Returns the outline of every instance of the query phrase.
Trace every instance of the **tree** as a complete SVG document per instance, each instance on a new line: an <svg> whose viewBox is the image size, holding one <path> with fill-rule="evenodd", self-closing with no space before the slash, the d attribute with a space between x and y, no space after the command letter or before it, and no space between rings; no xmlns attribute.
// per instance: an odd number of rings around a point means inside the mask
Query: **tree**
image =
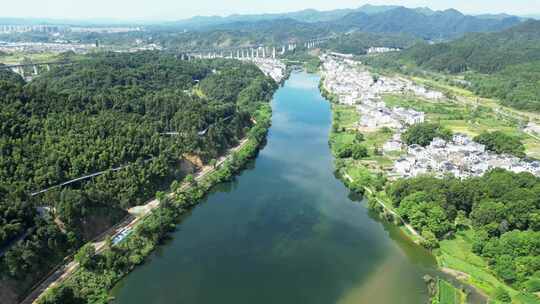
<svg viewBox="0 0 540 304"><path fill-rule="evenodd" d="M505 207L503 203L491 201L482 201L474 208L470 215L473 225L478 227L485 226L492 223L499 225L505 217Z"/></svg>
<svg viewBox="0 0 540 304"><path fill-rule="evenodd" d="M530 278L525 284L525 289L529 292L534 292L532 293L539 292L540 292L540 278Z"/></svg>
<svg viewBox="0 0 540 304"><path fill-rule="evenodd" d="M196 184L196 180L194 176L192 174L188 174L184 179L184 180L188 185L192 186Z"/></svg>
<svg viewBox="0 0 540 304"><path fill-rule="evenodd" d="M474 138L474 142L475 141L481 144L485 145L487 150L500 154L510 154L514 155L518 157L525 157L525 147L521 141L518 137L508 135L500 131L495 131L493 132L484 132Z"/></svg>
<svg viewBox="0 0 540 304"><path fill-rule="evenodd" d="M367 148L363 145L359 144L355 144L352 148L351 154L354 159L357 160L368 156L368 152Z"/></svg>
<svg viewBox="0 0 540 304"><path fill-rule="evenodd" d="M339 145L336 149L336 157L339 158L348 158L352 157L353 151L353 143L347 143L345 144Z"/></svg>
<svg viewBox="0 0 540 304"><path fill-rule="evenodd" d="M81 303L81 299L76 296L72 288L61 285L62 286L52 289L50 292L46 293L44 297L40 300L39 304L60 304L58 303L67 304L77 304Z"/></svg>
<svg viewBox="0 0 540 304"><path fill-rule="evenodd" d="M91 243L89 243L85 245L75 254L75 261L77 261L81 267L88 269L92 268L94 264L94 259L93 261L95 254L96 254L94 245Z"/></svg>
<svg viewBox="0 0 540 304"><path fill-rule="evenodd" d="M502 302L503 303L509 303L511 302L511 298L509 294L503 287L499 286L497 287L496 287L494 292L495 296L495 299Z"/></svg>
<svg viewBox="0 0 540 304"><path fill-rule="evenodd" d="M505 281L509 283L513 283L516 280L517 276L515 267L514 262L514 258L510 255L503 255L496 257L496 263L494 267L495 272Z"/></svg>
<svg viewBox="0 0 540 304"><path fill-rule="evenodd" d="M421 235L423 239L421 243L426 249L430 249L431 250L435 249L439 247L439 243L436 237L432 232L428 230L423 230L425 231L422 231Z"/></svg>
<svg viewBox="0 0 540 304"><path fill-rule="evenodd" d="M450 140L452 136L452 132L445 128L440 125L431 123L422 123L414 125L402 134L402 140L408 145L417 144L421 146L426 146L430 144L434 138L440 138L446 140Z"/></svg>

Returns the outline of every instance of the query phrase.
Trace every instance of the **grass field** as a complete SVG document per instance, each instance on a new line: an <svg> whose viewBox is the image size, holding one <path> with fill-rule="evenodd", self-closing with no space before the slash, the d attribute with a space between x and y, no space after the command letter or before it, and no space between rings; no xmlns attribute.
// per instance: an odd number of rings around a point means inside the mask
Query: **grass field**
<svg viewBox="0 0 540 304"><path fill-rule="evenodd" d="M447 84L442 81L420 77L410 77L410 79L416 83L426 85L437 90L440 90L444 92L449 92L458 97L458 99L466 103L475 103L477 102L483 106L493 109L498 109L501 111L513 116L533 120L540 122L540 113L523 111L504 106L503 106L496 100L488 98L479 97L469 90L459 87ZM445 78L444 76L439 78Z"/></svg>
<svg viewBox="0 0 540 304"><path fill-rule="evenodd" d="M338 125L339 127L348 129L354 127L359 120L359 114L355 107L351 106L344 105L338 104L333 104L332 107L333 115L333 119L334 123Z"/></svg>
<svg viewBox="0 0 540 304"><path fill-rule="evenodd" d="M473 233L471 229L467 231L461 231L457 233L455 238L451 240L444 240L440 242L440 248L435 252L439 266L459 271L467 274L468 276L464 281L478 288L492 299L494 292L497 287L501 287L507 290L513 299L513 303L530 304L540 304L540 299L519 292L497 279L493 273L492 274L486 261L472 252L472 241Z"/></svg>
<svg viewBox="0 0 540 304"><path fill-rule="evenodd" d="M424 112L428 121L439 123L456 133L463 133L469 136L474 137L483 132L487 132L500 131L513 136L520 138L526 147L526 153L531 157L536 158L540 158L540 139L532 137L521 130L521 125L524 123L518 119L486 106L478 104L477 105L465 104L449 100L443 100L439 102L422 99L411 95L387 95L383 97L385 102L388 106L399 106L413 109Z"/></svg>
<svg viewBox="0 0 540 304"><path fill-rule="evenodd" d="M438 296L439 304L459 304L463 303L462 300L461 292L449 283L443 280L439 279L438 282Z"/></svg>

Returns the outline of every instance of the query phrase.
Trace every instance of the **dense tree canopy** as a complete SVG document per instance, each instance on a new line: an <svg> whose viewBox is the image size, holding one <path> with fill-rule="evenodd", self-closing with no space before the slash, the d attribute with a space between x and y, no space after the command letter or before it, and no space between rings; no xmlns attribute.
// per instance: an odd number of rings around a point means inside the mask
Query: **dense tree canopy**
<svg viewBox="0 0 540 304"><path fill-rule="evenodd" d="M416 144L422 146L426 146L430 144L434 138L440 138L446 140L451 139L452 134L450 130L447 129L440 125L432 123L423 123L414 125L407 129L407 131L402 134L402 139L407 145L411 145Z"/></svg>
<svg viewBox="0 0 540 304"><path fill-rule="evenodd" d="M388 190L400 215L420 231L426 231L433 234L439 239L449 237L459 229L474 229L476 239L473 247L474 251L485 257L495 272L507 282L523 289L534 289L535 283L529 281L539 279L540 267L540 179L528 173L513 173L498 168L480 177L461 180L451 177L442 179L426 176L399 180L388 186Z"/></svg>
<svg viewBox="0 0 540 304"><path fill-rule="evenodd" d="M486 149L501 154L505 153L514 155L520 157L525 157L525 147L519 138L504 133L500 131L495 131L493 132L486 132L482 133L474 138L474 142L475 141L486 146Z"/></svg>
<svg viewBox="0 0 540 304"><path fill-rule="evenodd" d="M156 52L141 52L132 54L103 53L86 56L69 65L55 68L27 84L17 75L9 71L0 70L0 247L6 253L0 259L0 275L2 279L19 280L21 290L82 243L103 231L125 216L125 208L145 202L159 190L167 188L172 180L183 176L178 162L186 155L195 156L206 162L216 158L246 135L259 104L268 102L277 85L255 66L237 61L217 60L181 61L174 56ZM97 172L104 174L38 195L31 195L36 191Z"/></svg>

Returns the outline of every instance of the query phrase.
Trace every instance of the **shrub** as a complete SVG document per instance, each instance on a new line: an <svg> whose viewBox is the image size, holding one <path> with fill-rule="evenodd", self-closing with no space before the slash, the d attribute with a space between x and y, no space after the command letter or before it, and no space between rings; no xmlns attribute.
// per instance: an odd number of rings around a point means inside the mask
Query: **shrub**
<svg viewBox="0 0 540 304"><path fill-rule="evenodd" d="M504 288L499 286L495 290L495 299L501 302L505 303L509 303L511 302L511 298L509 294Z"/></svg>

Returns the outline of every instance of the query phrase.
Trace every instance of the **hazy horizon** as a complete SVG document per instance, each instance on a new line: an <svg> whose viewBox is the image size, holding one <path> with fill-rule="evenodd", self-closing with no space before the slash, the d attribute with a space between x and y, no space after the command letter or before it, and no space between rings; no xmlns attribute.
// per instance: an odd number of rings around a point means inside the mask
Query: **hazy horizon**
<svg viewBox="0 0 540 304"><path fill-rule="evenodd" d="M484 0L471 1L465 0L442 0L437 2L421 0L396 1L388 0L361 1L347 0L336 0L331 2L320 0L302 0L293 2L284 0L276 0L272 2L256 3L246 0L227 0L217 3L213 0L199 0L195 5L178 3L173 0L117 0L113 2L105 0L84 1L76 0L28 0L19 2L14 1L4 4L4 12L0 13L0 18L46 19L69 20L140 21L166 21L186 19L197 16L223 16L253 14L267 14L284 13L310 9L322 11L357 8L365 4L378 5L399 5L412 8L421 7L428 7L434 10L442 10L452 8L456 9L466 14L498 14L503 13L523 16L540 15L540 0L515 0L511 2L498 0L494 1Z"/></svg>

